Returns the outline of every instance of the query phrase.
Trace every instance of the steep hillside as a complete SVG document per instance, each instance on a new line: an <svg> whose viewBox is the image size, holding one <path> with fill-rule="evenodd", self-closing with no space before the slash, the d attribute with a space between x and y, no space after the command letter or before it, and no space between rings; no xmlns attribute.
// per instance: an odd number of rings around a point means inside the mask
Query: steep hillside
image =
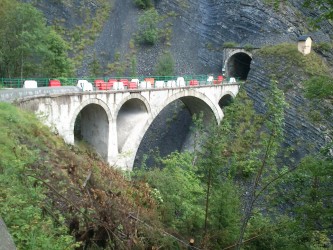
<svg viewBox="0 0 333 250"><path fill-rule="evenodd" d="M0 103L0 215L6 223L18 249L98 249L97 245L109 249L132 249L136 247L140 249L160 245L156 242L168 240L160 235L157 228L161 226L158 222L155 203L151 190L147 184L134 183L118 171L105 164L93 151L81 145L81 148L65 145L62 140L50 132L48 128L42 125L35 116L8 104ZM156 232L151 233L152 227Z"/></svg>
<svg viewBox="0 0 333 250"><path fill-rule="evenodd" d="M285 146L290 148L293 156L292 158L297 160L312 152L318 152L320 148L333 140L333 104L331 99L322 100L318 98L308 98L308 89L305 87L308 83L314 85L313 77L326 75L330 75L330 69L322 58L314 52L309 55L305 56L298 52L295 44L281 44L279 45L266 47L256 52L253 58L254 62L250 71L247 82L244 86L247 91L249 96L254 102L255 109L260 113L264 113L266 108L264 104L267 95L266 93L271 84L277 83L280 89L284 91L285 97L288 104L285 114Z"/></svg>

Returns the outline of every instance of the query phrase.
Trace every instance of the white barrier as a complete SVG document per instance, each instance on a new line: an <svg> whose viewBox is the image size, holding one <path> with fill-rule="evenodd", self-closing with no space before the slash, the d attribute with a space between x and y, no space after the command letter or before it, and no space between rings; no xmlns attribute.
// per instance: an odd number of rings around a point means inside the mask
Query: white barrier
<svg viewBox="0 0 333 250"><path fill-rule="evenodd" d="M232 76L229 80L229 83L236 83L236 79L233 77Z"/></svg>
<svg viewBox="0 0 333 250"><path fill-rule="evenodd" d="M124 87L123 82L114 82L113 85L113 90L124 90Z"/></svg>
<svg viewBox="0 0 333 250"><path fill-rule="evenodd" d="M81 88L84 91L93 91L93 87L92 83L91 83L86 80L78 80L77 87Z"/></svg>
<svg viewBox="0 0 333 250"><path fill-rule="evenodd" d="M155 84L155 88L163 88L164 86L164 81L156 81Z"/></svg>
<svg viewBox="0 0 333 250"><path fill-rule="evenodd" d="M185 87L186 85L185 81L183 77L178 77L177 80L177 84L175 84L179 87Z"/></svg>
<svg viewBox="0 0 333 250"><path fill-rule="evenodd" d="M33 80L26 80L25 82L24 80L23 88L35 88L39 87L37 85L37 81Z"/></svg>
<svg viewBox="0 0 333 250"><path fill-rule="evenodd" d="M172 80L168 80L170 81L167 81L165 87L167 88L171 88L176 87L176 81Z"/></svg>
<svg viewBox="0 0 333 250"><path fill-rule="evenodd" d="M139 84L140 88L147 89L151 89L152 87L150 82L149 82L144 81L140 82L140 86Z"/></svg>

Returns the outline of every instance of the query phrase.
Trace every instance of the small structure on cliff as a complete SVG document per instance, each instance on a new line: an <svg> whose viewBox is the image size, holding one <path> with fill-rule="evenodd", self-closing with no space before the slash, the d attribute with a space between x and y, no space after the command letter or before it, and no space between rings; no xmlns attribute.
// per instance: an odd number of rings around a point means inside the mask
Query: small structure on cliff
<svg viewBox="0 0 333 250"><path fill-rule="evenodd" d="M298 51L305 55L309 54L311 51L312 42L313 40L311 36L305 35L303 35L298 38Z"/></svg>

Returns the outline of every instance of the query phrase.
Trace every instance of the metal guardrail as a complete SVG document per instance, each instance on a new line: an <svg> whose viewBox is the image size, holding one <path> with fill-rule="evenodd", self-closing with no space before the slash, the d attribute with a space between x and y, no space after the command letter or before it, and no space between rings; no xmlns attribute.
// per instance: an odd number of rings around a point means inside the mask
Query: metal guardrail
<svg viewBox="0 0 333 250"><path fill-rule="evenodd" d="M112 77L97 77L91 78L93 77L73 78L62 78L64 77L58 78L0 78L0 88L22 88L26 80L32 80L37 81L38 87L49 87L49 81L56 79L60 81L62 86L76 86L79 79L80 80L86 80L90 82L94 85L94 81L98 79L105 81L103 82L108 82L110 78L119 81L126 78L129 82L132 79L139 79L140 82L148 78L153 78L155 82L158 81L164 81L175 80L180 76L146 76L126 77L124 76L120 77L116 77L110 76ZM206 85L208 84L207 80L208 76L206 75L184 75L183 77L187 86L189 86L191 80L197 80L200 85ZM227 83L230 81L230 77L226 79L223 79L223 83ZM215 81L217 78L215 75L214 77ZM240 80L236 78L237 83Z"/></svg>

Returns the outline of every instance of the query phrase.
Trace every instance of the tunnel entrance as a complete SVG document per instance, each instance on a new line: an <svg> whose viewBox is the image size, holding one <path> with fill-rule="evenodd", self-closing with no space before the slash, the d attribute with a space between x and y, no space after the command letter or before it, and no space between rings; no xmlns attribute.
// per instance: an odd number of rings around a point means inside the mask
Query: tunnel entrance
<svg viewBox="0 0 333 250"><path fill-rule="evenodd" d="M137 134L143 127L146 123L148 118L148 112L145 104L141 99L134 98L125 102L122 106L118 113L117 120L117 125L118 147L118 151L120 154L123 150L123 147L126 142L131 136L132 133Z"/></svg>
<svg viewBox="0 0 333 250"><path fill-rule="evenodd" d="M82 140L86 141L90 145L95 149L98 154L104 159L107 160L108 152L109 125L109 122L107 114L103 107L99 105L95 104L89 104L82 109L76 118L74 126L74 134L75 142Z"/></svg>
<svg viewBox="0 0 333 250"><path fill-rule="evenodd" d="M227 71L228 77L234 77L244 81L246 80L249 72L252 59L249 55L243 52L240 52L235 54L230 57L227 63Z"/></svg>

